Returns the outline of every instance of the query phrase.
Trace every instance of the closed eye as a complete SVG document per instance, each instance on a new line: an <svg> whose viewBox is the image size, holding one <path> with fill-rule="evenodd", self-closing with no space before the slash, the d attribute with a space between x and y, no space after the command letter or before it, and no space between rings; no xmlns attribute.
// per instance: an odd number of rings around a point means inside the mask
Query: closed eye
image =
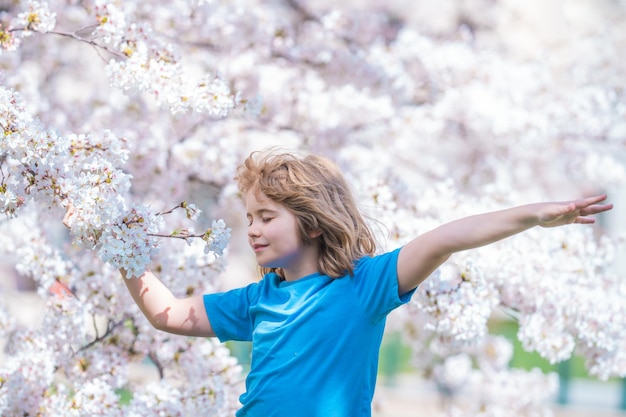
<svg viewBox="0 0 626 417"><path fill-rule="evenodd" d="M267 223L274 219L272 218L274 217L261 217L260 220L263 223ZM253 222L253 220L250 216L248 219L248 226L252 226Z"/></svg>
<svg viewBox="0 0 626 417"><path fill-rule="evenodd" d="M259 221L262 223L267 223L271 221L276 217L276 213L274 210L266 209L262 209L252 213L247 213L246 215L248 222L248 227L252 226L255 221Z"/></svg>

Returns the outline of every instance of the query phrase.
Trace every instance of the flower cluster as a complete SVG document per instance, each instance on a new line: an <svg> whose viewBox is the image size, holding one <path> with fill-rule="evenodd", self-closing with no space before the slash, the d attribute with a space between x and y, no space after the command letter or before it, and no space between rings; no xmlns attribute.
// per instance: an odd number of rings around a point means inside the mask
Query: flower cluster
<svg viewBox="0 0 626 417"><path fill-rule="evenodd" d="M434 331L446 339L458 341L469 341L482 338L487 332L487 321L491 317L493 309L500 303L494 286L485 280L480 270L470 263L461 272L452 265L447 265L439 270L421 286L412 302L418 309L422 310L430 317L425 329Z"/></svg>
<svg viewBox="0 0 626 417"><path fill-rule="evenodd" d="M57 35L67 36L94 46L113 56L106 68L112 83L123 91L139 93L147 92L153 96L158 104L167 106L173 114L191 111L207 114L214 117L224 117L240 103L252 109L258 107L255 100L246 100L231 91L229 84L215 70L194 78L189 74L197 71L195 67L184 69L171 43L152 29L147 21L140 23L132 20L136 11L134 6L108 0L96 0L93 6L82 11L99 23L71 32L53 32ZM48 2L29 0L23 6L25 10L17 12L14 16L8 15L10 24L4 29L0 27L0 50L15 51L26 37L31 37L35 33L44 35L54 30L57 25L57 13L50 11Z"/></svg>
<svg viewBox="0 0 626 417"><path fill-rule="evenodd" d="M23 39L31 36L35 33L46 33L55 29L56 23L56 13L51 12L46 2L40 2L32 0L22 2L18 2L19 11L10 22L4 27L0 24L0 56L4 51L11 52L16 50L20 45Z"/></svg>
<svg viewBox="0 0 626 417"><path fill-rule="evenodd" d="M556 374L544 374L537 368L530 371L515 369L490 374L474 372L468 383L468 391L474 400L470 406L465 406L458 404L452 405L449 415L456 417L476 416L483 417L494 417L510 415L546 417L552 417L553 413L548 404L557 391L558 383L558 378Z"/></svg>
<svg viewBox="0 0 626 417"><path fill-rule="evenodd" d="M51 205L59 205L68 199L76 208L76 213L70 219L70 226L76 242L85 247L97 248L102 259L117 267L128 270L131 277L141 274L148 263L157 253L158 243L154 236L160 229L159 217L149 213L149 208L141 207L125 210L125 193L130 189L130 177L118 167L128 160L128 151L123 147L124 140L118 138L109 131L98 134L61 136L51 130L46 130L38 120L29 115L17 94L9 90L0 89L6 103L1 116L6 138L0 145L0 154L4 155L0 168L8 166L0 185L0 196L6 215L13 217L28 195L36 195L36 199ZM230 230L223 221L214 223L212 231L202 237L207 243L207 251L222 254L230 235ZM185 207L189 219L197 218L199 211L193 204Z"/></svg>
<svg viewBox="0 0 626 417"><path fill-rule="evenodd" d="M138 277L146 270L146 266L158 252L158 240L151 235L159 231L158 218L150 213L146 207L138 207L132 209L120 220L109 227L105 228L99 241L99 254L102 260L111 264L117 269L126 270L128 278Z"/></svg>
<svg viewBox="0 0 626 417"><path fill-rule="evenodd" d="M28 9L18 14L14 22L15 26L21 29L23 37L31 36L33 32L46 33L53 30L56 25L56 13L51 13L47 3L43 3L33 0L29 0L26 5Z"/></svg>
<svg viewBox="0 0 626 417"><path fill-rule="evenodd" d="M124 9L124 5L107 0L97 0L94 8L99 24L92 35L100 39L108 49L117 52L121 59L111 59L106 69L112 84L127 92L148 92L153 95L159 105L166 105L175 114L191 110L217 117L225 117L235 106L237 101L226 81L215 75L206 75L194 81L184 70L171 44L163 41L148 25L128 21L126 16L130 13L129 9Z"/></svg>
<svg viewBox="0 0 626 417"><path fill-rule="evenodd" d="M212 252L218 255L222 255L224 250L225 249L230 238L231 233L231 229L227 227L225 221L221 219L219 220L214 220L211 229L202 237L206 241L205 252L206 253Z"/></svg>
<svg viewBox="0 0 626 417"><path fill-rule="evenodd" d="M5 88L0 88L0 126L3 131L3 139L0 143L0 205L7 216L14 217L19 209L31 195L38 193L50 203L63 192L58 182L58 178L63 176L65 170L64 161L69 144L67 139L44 127L40 121L32 117L21 98L16 92Z"/></svg>

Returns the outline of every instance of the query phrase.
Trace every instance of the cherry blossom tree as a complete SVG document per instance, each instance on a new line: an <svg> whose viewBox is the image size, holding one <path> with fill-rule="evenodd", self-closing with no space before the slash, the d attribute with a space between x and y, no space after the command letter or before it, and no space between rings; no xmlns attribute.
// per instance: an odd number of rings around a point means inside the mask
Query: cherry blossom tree
<svg viewBox="0 0 626 417"><path fill-rule="evenodd" d="M358 2L341 5L287 0L283 2L177 0L172 2L95 0L82 2L55 0L3 3L0 21L0 124L4 133L0 146L1 252L13 261L19 274L35 281L45 313L37 327L25 326L0 306L0 335L4 335L8 360L0 366L0 409L3 415L153 415L157 411L174 415L231 415L236 408L242 371L225 347L213 340L176 337L152 330L127 293L116 269L125 267L133 277L150 264L178 295L206 293L228 287L224 250L235 253L241 203L231 180L236 166L252 150L275 145L330 156L344 169L368 214L379 226L382 249L391 249L445 221L468 214L535 200L563 198L623 187L626 107L620 77L626 69L617 52L624 43L624 29L615 23L626 13L621 2L562 2L537 16L506 0L423 1ZM556 385L554 375L510 369L511 343L488 332L487 321L500 311L517 318L521 343L553 363L581 354L591 374L603 379L626 374L625 287L614 264L622 240L600 228L570 226L553 230L535 229L497 244L455 256L421 286L410 305L392 314L388 328L401 331L412 348L415 363L449 395L473 390L475 402L445 410L448 415L550 415L544 403ZM152 363L159 377L146 386L132 384L131 366L148 361ZM59 223L69 202L77 208L69 233ZM132 400L119 401L123 388L132 391Z"/></svg>

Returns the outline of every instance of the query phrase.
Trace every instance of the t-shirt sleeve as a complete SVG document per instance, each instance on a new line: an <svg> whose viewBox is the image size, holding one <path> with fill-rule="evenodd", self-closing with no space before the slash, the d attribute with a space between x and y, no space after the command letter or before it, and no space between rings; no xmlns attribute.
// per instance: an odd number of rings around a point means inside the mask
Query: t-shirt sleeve
<svg viewBox="0 0 626 417"><path fill-rule="evenodd" d="M401 247L395 250L378 256L364 258L359 261L355 267L353 280L356 291L367 314L373 322L377 322L385 318L394 309L408 302L411 298L416 289L410 291L400 297L398 291L397 260Z"/></svg>
<svg viewBox="0 0 626 417"><path fill-rule="evenodd" d="M207 294L203 295L205 310L213 330L220 341L223 342L230 340L243 341L251 341L253 328L253 321L251 317L249 307L256 300L258 292L258 283L253 283L245 287L219 293Z"/></svg>

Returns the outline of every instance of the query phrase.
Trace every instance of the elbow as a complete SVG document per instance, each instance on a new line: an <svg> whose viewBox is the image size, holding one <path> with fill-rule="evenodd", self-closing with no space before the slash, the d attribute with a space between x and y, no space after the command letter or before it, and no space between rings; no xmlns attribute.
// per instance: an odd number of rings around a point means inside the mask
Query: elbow
<svg viewBox="0 0 626 417"><path fill-rule="evenodd" d="M159 331L167 331L167 327L166 324L160 321L153 319L149 320L150 323L153 328Z"/></svg>
<svg viewBox="0 0 626 417"><path fill-rule="evenodd" d="M158 313L154 314L146 315L150 323L156 330L169 332L170 325L170 313L171 307L167 307L162 311Z"/></svg>

